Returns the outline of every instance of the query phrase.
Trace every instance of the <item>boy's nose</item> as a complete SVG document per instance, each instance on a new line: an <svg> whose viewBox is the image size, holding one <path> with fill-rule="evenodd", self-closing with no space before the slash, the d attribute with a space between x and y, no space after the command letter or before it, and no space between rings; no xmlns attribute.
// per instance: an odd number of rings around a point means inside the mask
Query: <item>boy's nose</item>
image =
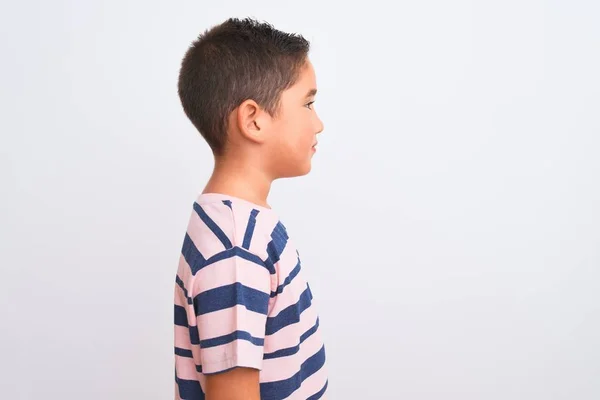
<svg viewBox="0 0 600 400"><path fill-rule="evenodd" d="M317 130L316 132L317 134L322 132L324 129L324 125L322 121L318 116L317 119Z"/></svg>

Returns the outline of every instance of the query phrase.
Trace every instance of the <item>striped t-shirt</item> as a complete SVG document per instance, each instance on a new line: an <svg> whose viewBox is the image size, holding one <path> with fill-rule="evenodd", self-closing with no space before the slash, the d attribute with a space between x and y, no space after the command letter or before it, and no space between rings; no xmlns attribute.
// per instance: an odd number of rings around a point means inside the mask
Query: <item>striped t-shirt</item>
<svg viewBox="0 0 600 400"><path fill-rule="evenodd" d="M239 367L259 368L261 400L288 400L324 399L328 383L325 365L325 351L319 328L319 319L313 303L313 295L302 271L300 257L285 228L274 211L235 197L212 193L200 195L194 203L184 241L176 278L174 315L175 329L175 399L204 399L205 376Z"/></svg>

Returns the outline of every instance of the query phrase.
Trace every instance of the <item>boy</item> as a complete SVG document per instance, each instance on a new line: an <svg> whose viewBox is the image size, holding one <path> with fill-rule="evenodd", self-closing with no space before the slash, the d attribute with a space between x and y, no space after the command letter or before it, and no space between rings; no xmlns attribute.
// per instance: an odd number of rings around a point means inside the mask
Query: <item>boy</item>
<svg viewBox="0 0 600 400"><path fill-rule="evenodd" d="M328 384L325 366L325 352L320 333L318 315L312 303L312 293L303 275L300 257L284 226L266 201L274 179L305 175L311 170L311 159L316 150L317 136L324 128L313 107L314 98L317 90L314 69L308 58L309 44L302 36L284 33L267 24L248 19L230 19L200 35L185 54L180 70L178 91L185 113L210 146L215 158L214 171L205 188L194 203L181 254L175 288L175 399L242 400L302 400L323 398Z"/></svg>

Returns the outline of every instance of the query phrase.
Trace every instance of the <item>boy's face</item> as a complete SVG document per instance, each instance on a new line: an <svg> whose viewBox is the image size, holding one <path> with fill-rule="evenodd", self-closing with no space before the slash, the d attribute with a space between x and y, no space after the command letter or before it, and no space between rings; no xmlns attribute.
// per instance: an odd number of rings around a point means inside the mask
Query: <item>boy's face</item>
<svg viewBox="0 0 600 400"><path fill-rule="evenodd" d="M295 84L281 94L280 111L277 117L271 120L269 140L267 144L268 159L272 160L271 169L276 178L292 177L305 175L311 171L311 160L316 150L317 136L323 129L323 125L314 108L314 102L317 88L315 72L311 62L307 60Z"/></svg>

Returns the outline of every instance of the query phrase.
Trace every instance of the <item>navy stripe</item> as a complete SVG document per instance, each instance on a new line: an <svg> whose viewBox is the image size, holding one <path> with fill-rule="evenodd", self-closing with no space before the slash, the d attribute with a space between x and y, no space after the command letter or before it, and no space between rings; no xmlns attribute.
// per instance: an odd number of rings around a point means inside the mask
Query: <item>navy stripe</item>
<svg viewBox="0 0 600 400"><path fill-rule="evenodd" d="M226 249L233 247L229 239L226 235L221 229L208 215L204 210L198 203L194 203L194 209L200 218L206 225L217 237L222 243Z"/></svg>
<svg viewBox="0 0 600 400"><path fill-rule="evenodd" d="M187 289L186 289L184 284L180 277L177 274L176 276L176 283L180 286L183 291L185 296L188 297L188 293Z"/></svg>
<svg viewBox="0 0 600 400"><path fill-rule="evenodd" d="M290 378L284 380L260 384L261 395L261 399L273 400L286 398L296 391L301 386L302 382L323 367L326 358L324 346L315 354L309 358L303 363L299 372L298 372Z"/></svg>
<svg viewBox="0 0 600 400"><path fill-rule="evenodd" d="M268 269L271 274L275 274L276 272L276 270L273 262L268 258L266 260L262 261L263 265Z"/></svg>
<svg viewBox="0 0 600 400"><path fill-rule="evenodd" d="M188 327L188 321L186 312L185 308L181 307L182 306L175 305L174 308L174 321L175 325L186 327Z"/></svg>
<svg viewBox="0 0 600 400"><path fill-rule="evenodd" d="M200 343L199 339L199 335L198 331L197 326L193 326L189 325L185 308L175 305L175 325L184 327L188 328L189 332L190 339L190 343L196 345Z"/></svg>
<svg viewBox="0 0 600 400"><path fill-rule="evenodd" d="M324 386L320 391L313 395L308 398L307 400L317 400L321 398L323 398L322 397L326 391L328 386L328 380L327 380Z"/></svg>
<svg viewBox="0 0 600 400"><path fill-rule="evenodd" d="M315 325L303 334L300 338L299 344L296 346L283 349L273 352L264 354L263 359L268 359L279 358L289 356L298 353L301 344L318 330L319 324L319 319L317 319Z"/></svg>
<svg viewBox="0 0 600 400"><path fill-rule="evenodd" d="M246 250L236 246L230 249L221 252L209 258L206 262L204 266L208 266L214 263L236 256L264 267L268 269L271 274L275 274L276 272L274 268L269 267L257 256L251 253Z"/></svg>
<svg viewBox="0 0 600 400"><path fill-rule="evenodd" d="M197 326L191 326L189 327L190 339L190 343L194 345L199 345L200 343L198 328Z"/></svg>
<svg viewBox="0 0 600 400"><path fill-rule="evenodd" d="M182 249L182 254L188 265L189 265L193 275L200 269L205 265L206 260L198 250L188 234L186 233Z"/></svg>
<svg viewBox="0 0 600 400"><path fill-rule="evenodd" d="M242 247L246 249L249 249L253 233L255 228L256 222L256 216L258 215L259 211L260 210L253 209L251 212L244 237Z"/></svg>
<svg viewBox="0 0 600 400"><path fill-rule="evenodd" d="M179 287L183 290L184 294L187 299L188 304L192 304L192 299L189 297L188 292L183 282L177 274L176 278L176 282Z"/></svg>
<svg viewBox="0 0 600 400"><path fill-rule="evenodd" d="M293 279L297 276L301 269L301 264L299 258L296 266L286 278L283 284L279 285L276 291L277 292L271 292L270 297L272 298L277 296L277 295L282 293L284 288L291 283Z"/></svg>
<svg viewBox="0 0 600 400"><path fill-rule="evenodd" d="M243 331L238 330L230 334L214 338L203 340L200 341L200 346L205 349L230 343L236 340L245 340L257 346L264 346L264 339L253 337L249 332Z"/></svg>
<svg viewBox="0 0 600 400"><path fill-rule="evenodd" d="M193 300L195 312L197 316L229 308L239 304L245 306L246 309L265 315L267 315L269 299L269 295L258 290L245 286L238 282L236 283L208 290L197 295Z"/></svg>
<svg viewBox="0 0 600 400"><path fill-rule="evenodd" d="M223 200L222 202L231 209L232 209L232 204L231 200Z"/></svg>
<svg viewBox="0 0 600 400"><path fill-rule="evenodd" d="M266 335L271 335L283 328L294 323L299 322L301 313L311 306L312 295L309 288L307 287L300 297L297 303L290 306L283 310L276 317L267 317L266 328Z"/></svg>
<svg viewBox="0 0 600 400"><path fill-rule="evenodd" d="M190 343L193 345L199 345L200 343L199 335L197 326L189 326L190 339Z"/></svg>
<svg viewBox="0 0 600 400"><path fill-rule="evenodd" d="M267 246L267 251L270 262L274 264L278 262L283 251L286 245L289 238L286 230L282 223L278 222L273 231L271 235L272 239Z"/></svg>
<svg viewBox="0 0 600 400"><path fill-rule="evenodd" d="M266 268L270 274L275 274L276 272L273 265L267 265L265 261L262 260L257 256L244 249L236 246L216 254L205 261L203 257L201 262L197 262L192 268L193 275L203 268L215 263L229 258L236 257L236 256ZM191 245L193 249L196 249L190 239ZM187 263L191 265L189 261ZM192 254L191 258L194 257Z"/></svg>
<svg viewBox="0 0 600 400"><path fill-rule="evenodd" d="M192 351L190 350L184 349L177 347L175 347L174 350L175 355L179 355L177 356L192 358L193 356Z"/></svg>
<svg viewBox="0 0 600 400"><path fill-rule="evenodd" d="M205 395L202 390L199 381L195 380L186 380L178 378L176 370L175 373L175 380L179 390L179 394L182 400L205 400Z"/></svg>

